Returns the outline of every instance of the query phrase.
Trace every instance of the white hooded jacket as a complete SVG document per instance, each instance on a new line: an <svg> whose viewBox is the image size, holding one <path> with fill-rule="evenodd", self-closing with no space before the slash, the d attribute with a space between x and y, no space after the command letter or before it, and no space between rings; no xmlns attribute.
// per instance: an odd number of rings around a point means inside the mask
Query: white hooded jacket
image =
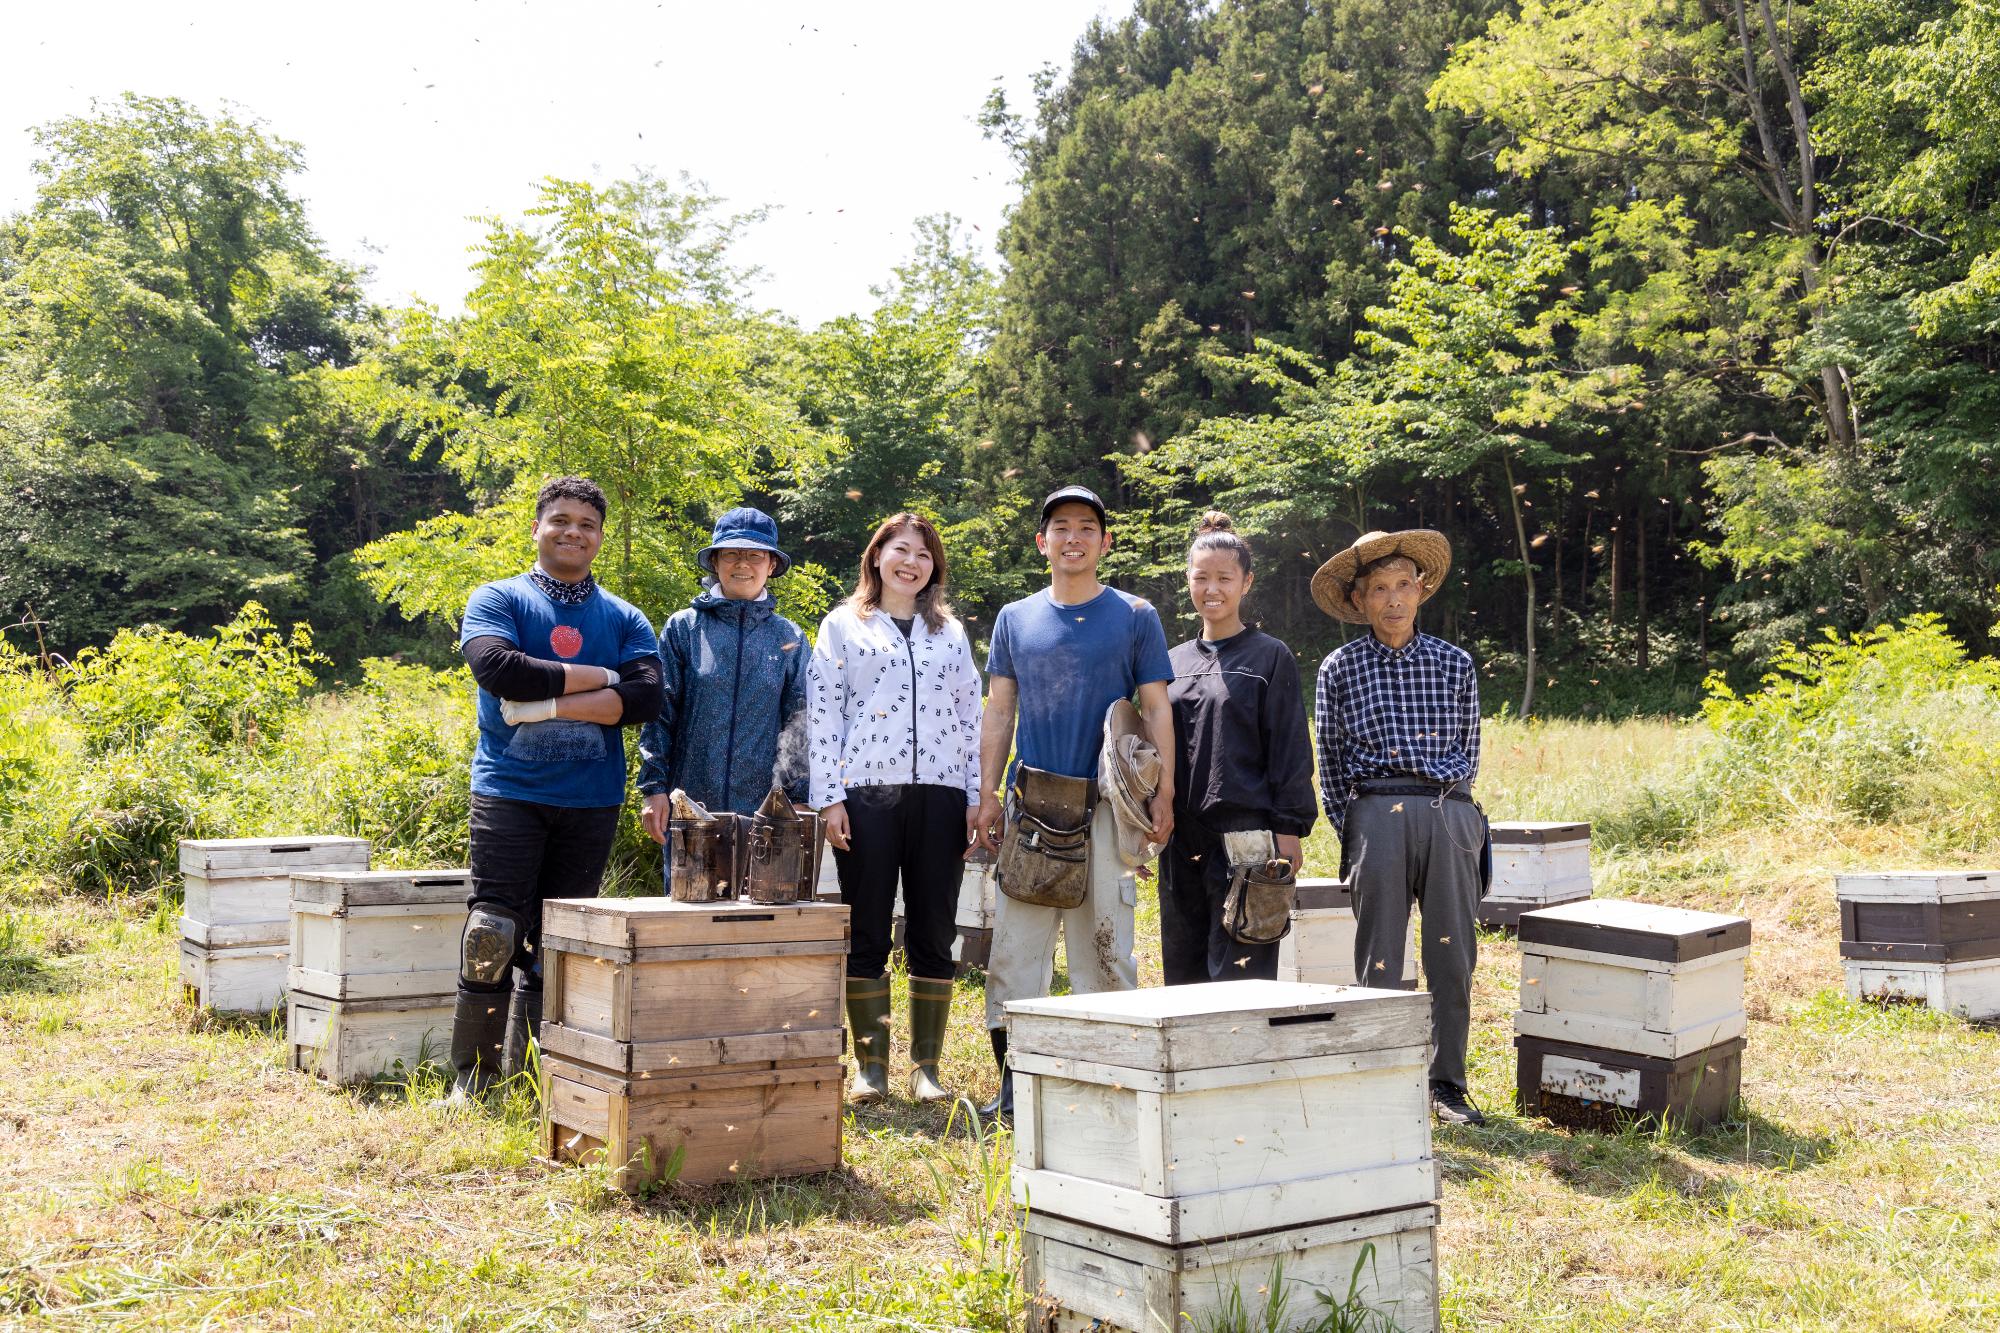
<svg viewBox="0 0 2000 1333"><path fill-rule="evenodd" d="M982 684L967 635L956 618L934 632L918 614L908 641L887 613L877 608L864 619L851 604L843 603L822 620L807 670L807 712L809 725L810 803L817 809L845 800L849 788L897 784L923 784L962 788L970 806L980 801L979 756Z"/></svg>

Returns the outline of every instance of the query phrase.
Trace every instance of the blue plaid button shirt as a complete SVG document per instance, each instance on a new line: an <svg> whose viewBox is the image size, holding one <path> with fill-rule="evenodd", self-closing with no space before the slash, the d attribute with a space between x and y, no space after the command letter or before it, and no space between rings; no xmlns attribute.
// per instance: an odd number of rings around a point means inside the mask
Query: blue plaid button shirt
<svg viewBox="0 0 2000 1333"><path fill-rule="evenodd" d="M1436 781L1472 783L1479 765L1480 723L1477 677L1470 656L1457 646L1421 633L1401 649L1390 649L1371 633L1341 646L1325 658L1318 671L1315 713L1317 755L1323 807L1337 832L1343 832L1348 791L1355 780L1404 776Z"/></svg>

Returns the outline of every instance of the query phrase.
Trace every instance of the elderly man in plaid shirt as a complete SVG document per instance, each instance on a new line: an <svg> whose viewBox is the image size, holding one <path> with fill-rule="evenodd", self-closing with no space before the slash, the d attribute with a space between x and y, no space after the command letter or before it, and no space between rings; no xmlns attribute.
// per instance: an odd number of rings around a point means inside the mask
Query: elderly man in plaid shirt
<svg viewBox="0 0 2000 1333"><path fill-rule="evenodd" d="M1433 1049L1430 1078L1433 1109L1442 1121L1479 1125L1485 1118L1467 1097L1465 1068L1472 977L1476 959L1475 915L1482 888L1487 821L1469 792L1478 768L1480 720L1476 672L1466 651L1415 629L1416 609L1440 586L1451 561L1448 540L1432 530L1368 534L1320 568L1311 587L1318 606L1340 621L1369 625L1370 632L1329 654L1319 668L1315 709L1320 782L1324 808L1342 839L1343 876L1351 876L1356 924L1356 976L1364 986L1402 987L1411 902L1420 907L1422 968L1433 999Z"/></svg>

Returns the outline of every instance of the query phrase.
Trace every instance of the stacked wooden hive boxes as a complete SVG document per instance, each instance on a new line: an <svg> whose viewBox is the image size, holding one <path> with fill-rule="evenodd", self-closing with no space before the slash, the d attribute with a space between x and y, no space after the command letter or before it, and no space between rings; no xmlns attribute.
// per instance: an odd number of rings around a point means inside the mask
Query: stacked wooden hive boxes
<svg viewBox="0 0 2000 1333"><path fill-rule="evenodd" d="M1327 1314L1317 1293L1342 1297L1358 1271L1362 1302L1409 1333L1436 1329L1435 1178L1426 1077L1430 1000L1421 993L1248 980L1015 1002L1008 1005L1015 1099L1013 1199L1023 1209L1024 1277L1031 1299L1030 1329L1122 1329L1158 1333L1218 1325L1233 1298L1260 1312L1277 1292L1286 1308L1281 1328L1318 1327Z"/></svg>
<svg viewBox="0 0 2000 1333"><path fill-rule="evenodd" d="M1477 918L1483 926L1514 927L1524 912L1590 898L1592 891L1590 860L1590 824L1579 822L1492 822L1492 881L1478 908Z"/></svg>
<svg viewBox="0 0 2000 1333"><path fill-rule="evenodd" d="M295 873L291 878L288 1037L291 1067L344 1084L372 1079L447 1058L459 971L459 947L470 889L469 870L447 869L412 871L320 871Z"/></svg>
<svg viewBox="0 0 2000 1333"><path fill-rule="evenodd" d="M839 1166L842 1105L842 987L848 939L848 908L838 904L688 903L650 899L549 900L543 915L544 1021L541 1030L545 1152L553 1158L582 1161L602 1152L619 1187L632 1191L658 1178L695 1184L815 1173Z"/></svg>
<svg viewBox="0 0 2000 1333"><path fill-rule="evenodd" d="M311 837L190 840L180 842L180 866L184 881L180 977L189 999L198 1005L226 1013L269 1013L276 1007L288 984L291 879L294 872L367 868L370 845L363 839L315 836Z"/></svg>
<svg viewBox="0 0 2000 1333"><path fill-rule="evenodd" d="M1297 881L1295 906L1291 916L1291 929L1279 943L1278 980L1327 985L1355 985L1355 923L1351 884L1344 880L1325 878L1302 878ZM1404 980L1413 985L1417 978L1417 952L1414 915L1407 940Z"/></svg>
<svg viewBox="0 0 2000 1333"><path fill-rule="evenodd" d="M1856 999L1912 1001L1971 1020L2000 1018L2000 871L1907 871L1837 876L1836 884L1842 927L1841 951L1849 996Z"/></svg>
<svg viewBox="0 0 2000 1333"><path fill-rule="evenodd" d="M956 909L953 954L960 972L973 968L985 969L990 959L996 909L997 880L994 875L992 853L979 847L966 860Z"/></svg>
<svg viewBox="0 0 2000 1333"><path fill-rule="evenodd" d="M1746 1021L1743 994L1751 924L1743 918L1604 898L1531 912L1518 919L1522 969L1516 1039L1519 1101L1523 1111L1580 1128L1610 1128L1623 1118L1662 1118L1697 1127L1726 1118L1739 1092Z"/></svg>

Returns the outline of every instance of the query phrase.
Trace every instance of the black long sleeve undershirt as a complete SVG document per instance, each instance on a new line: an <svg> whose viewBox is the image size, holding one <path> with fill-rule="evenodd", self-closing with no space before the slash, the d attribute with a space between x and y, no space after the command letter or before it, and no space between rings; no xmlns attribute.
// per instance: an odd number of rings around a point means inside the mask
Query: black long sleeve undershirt
<svg viewBox="0 0 2000 1333"><path fill-rule="evenodd" d="M498 636L478 636L465 643L464 652L477 684L500 699L531 703L565 695L565 673L563 663L529 656ZM611 687L623 703L620 725L639 725L657 718L661 707L662 676L658 656L650 654L618 665L619 684Z"/></svg>

